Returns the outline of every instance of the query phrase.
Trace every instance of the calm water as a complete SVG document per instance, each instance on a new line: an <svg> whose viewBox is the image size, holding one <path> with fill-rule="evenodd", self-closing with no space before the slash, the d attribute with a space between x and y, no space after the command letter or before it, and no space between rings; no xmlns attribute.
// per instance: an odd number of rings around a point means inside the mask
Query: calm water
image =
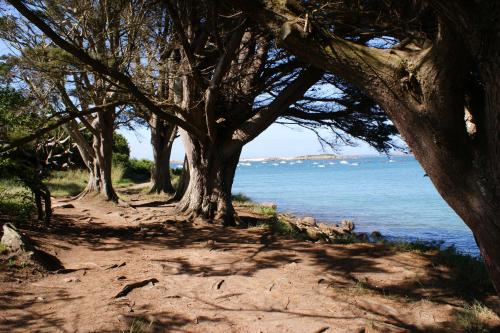
<svg viewBox="0 0 500 333"><path fill-rule="evenodd" d="M343 219L352 219L355 223L357 231L368 232L376 230L386 236L411 240L419 239L428 240L444 240L446 245L455 245L460 251L477 254L478 250L471 232L439 195L423 170L413 157L394 157L390 160L385 157L371 157L337 161L330 160L314 161L288 161L284 162L276 161L239 163L232 193L243 193L258 202L273 202L277 204L279 211L292 213L299 216L312 216L321 221L337 223Z"/></svg>

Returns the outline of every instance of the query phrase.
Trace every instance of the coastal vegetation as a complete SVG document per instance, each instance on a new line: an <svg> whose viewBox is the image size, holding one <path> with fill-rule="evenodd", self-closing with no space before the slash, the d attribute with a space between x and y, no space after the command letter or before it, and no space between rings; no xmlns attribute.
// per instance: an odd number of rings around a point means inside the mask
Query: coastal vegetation
<svg viewBox="0 0 500 333"><path fill-rule="evenodd" d="M0 249L0 303L9 313L0 317L0 331L71 331L80 319L85 331L158 331L171 329L205 331L317 331L354 329L362 332L445 331L485 332L500 327L500 222L499 96L500 8L495 1L303 1L245 0L81 1L6 0L0 2L0 165L0 222L2 226ZM477 258L426 240L410 242L388 239L378 232L358 233L352 220L327 223L283 213L272 203L255 203L244 194L233 194L233 184L243 148L273 124L298 126L313 132L322 146L334 148L362 141L383 154L411 151L445 201L471 229L481 254ZM120 131L148 127L153 161L132 159L128 142ZM179 137L186 153L181 168L171 169L172 145ZM295 160L338 159L338 154L304 155ZM107 319L106 323L94 323L97 315Z"/></svg>

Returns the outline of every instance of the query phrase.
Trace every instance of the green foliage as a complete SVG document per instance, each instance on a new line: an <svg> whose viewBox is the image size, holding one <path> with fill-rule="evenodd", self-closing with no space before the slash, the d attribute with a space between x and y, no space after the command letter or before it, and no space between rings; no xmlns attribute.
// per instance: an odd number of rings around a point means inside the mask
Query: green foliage
<svg viewBox="0 0 500 333"><path fill-rule="evenodd" d="M114 131L113 136L113 153L112 162L114 166L120 165L125 167L129 163L130 155L130 149L127 142L126 138L122 135Z"/></svg>
<svg viewBox="0 0 500 333"><path fill-rule="evenodd" d="M249 203L253 201L249 198L249 197L242 193L235 193L237 194L233 194L232 197L233 202L238 203Z"/></svg>
<svg viewBox="0 0 500 333"><path fill-rule="evenodd" d="M85 188L87 184L88 178L88 170L77 170L57 171L52 172L46 182L50 190L51 194L55 197L70 196L74 196L82 192Z"/></svg>
<svg viewBox="0 0 500 333"><path fill-rule="evenodd" d="M31 192L19 182L12 180L2 180L0 183L0 216L8 216L9 220L15 223L21 223L31 218L36 208L33 201L33 196Z"/></svg>
<svg viewBox="0 0 500 333"><path fill-rule="evenodd" d="M126 138L122 135L114 131L113 136L113 165L115 170L114 173L121 172L121 175L113 177L119 179L118 182L123 184L132 183L136 183L148 181L151 177L151 171L154 163L145 159L130 159L130 150Z"/></svg>
<svg viewBox="0 0 500 333"><path fill-rule="evenodd" d="M149 180L151 177L151 171L153 166L153 162L145 159L131 159L123 165L124 169L123 175L123 179L134 183L150 181Z"/></svg>
<svg viewBox="0 0 500 333"><path fill-rule="evenodd" d="M121 155L127 158L127 160L129 159L130 155L130 149L127 141L125 137L119 133L115 131L113 134L113 155Z"/></svg>

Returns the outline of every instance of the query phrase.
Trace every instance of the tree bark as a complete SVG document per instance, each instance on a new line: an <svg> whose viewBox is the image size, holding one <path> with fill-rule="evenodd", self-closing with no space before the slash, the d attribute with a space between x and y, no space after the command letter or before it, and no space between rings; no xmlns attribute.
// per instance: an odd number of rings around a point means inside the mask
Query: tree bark
<svg viewBox="0 0 500 333"><path fill-rule="evenodd" d="M177 205L178 211L189 214L193 218L201 218L211 222L220 223L225 226L235 225L235 212L232 204L231 195L232 185L242 146L235 147L233 143L221 141L209 144L201 142L181 129L181 136L183 140L186 152L186 157L189 167L189 182L183 196ZM227 149L229 145L232 149Z"/></svg>
<svg viewBox="0 0 500 333"><path fill-rule="evenodd" d="M113 106L106 110L99 112L92 125L92 145L89 144L80 132L78 125L74 122L69 122L65 128L74 141L89 172L89 177L85 190L76 197L80 198L90 194L100 195L106 200L117 202L118 198L112 184L112 154L113 142L114 120L115 115Z"/></svg>
<svg viewBox="0 0 500 333"><path fill-rule="evenodd" d="M500 183L500 84L498 77L500 67L500 25L497 19L498 5L493 1L479 3L434 0L429 2L435 7L438 20L439 32L430 46L420 51L378 50L344 40L321 28L313 30L313 36L305 36L296 25L293 14L282 4L271 1L264 1L260 4L237 0L238 5L250 13L252 17L267 25L281 40L282 45L302 60L340 76L361 88L386 111L441 195L471 229L476 239L496 290L500 293Z"/></svg>
<svg viewBox="0 0 500 333"><path fill-rule="evenodd" d="M97 130L98 128L99 135L94 137L93 147L97 157L99 177L97 186L99 194L103 196L105 200L117 202L118 201L118 197L113 187L112 180L112 162L113 142L114 120L115 115L114 108L101 112L99 112L97 117L98 121Z"/></svg>
<svg viewBox="0 0 500 333"><path fill-rule="evenodd" d="M168 124L153 114L151 117L149 122L151 131L151 142L153 149L154 164L151 176L151 186L150 193L161 193L174 194L175 191L171 183L170 168L170 159L173 142L175 141L177 131L175 126Z"/></svg>

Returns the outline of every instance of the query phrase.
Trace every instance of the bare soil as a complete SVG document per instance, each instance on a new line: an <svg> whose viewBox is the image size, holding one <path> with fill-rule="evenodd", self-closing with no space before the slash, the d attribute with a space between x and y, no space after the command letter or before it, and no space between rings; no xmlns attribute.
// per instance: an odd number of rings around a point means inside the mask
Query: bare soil
<svg viewBox="0 0 500 333"><path fill-rule="evenodd" d="M242 229L187 222L180 216L176 216L172 206L150 200L142 200L140 195L128 193L131 206L123 207L91 200L71 201L75 208L56 208L50 231L31 229L26 231L43 250L57 257L68 271L53 273L30 272L29 267L2 267L0 271L0 332L410 332L457 332L457 314L464 307L464 299L449 287L447 271L433 265L432 255L393 251L382 245L369 244L328 245L284 239L263 228ZM155 279L129 291L125 296L114 298L126 285L149 279ZM498 314L500 309L498 297L491 295L481 299ZM239 210L241 218L254 219L259 217L249 211ZM500 324L499 316L495 315L488 320L492 327Z"/></svg>

